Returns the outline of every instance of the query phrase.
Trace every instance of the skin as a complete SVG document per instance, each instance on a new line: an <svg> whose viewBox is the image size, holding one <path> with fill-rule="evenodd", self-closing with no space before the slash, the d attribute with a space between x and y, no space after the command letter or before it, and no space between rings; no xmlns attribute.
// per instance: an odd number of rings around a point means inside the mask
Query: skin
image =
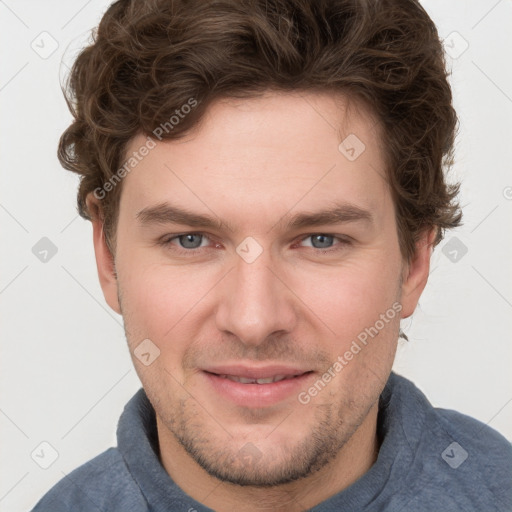
<svg viewBox="0 0 512 512"><path fill-rule="evenodd" d="M107 303L124 318L128 342L136 370L156 413L161 462L171 477L189 496L218 511L306 510L346 488L363 475L375 462L379 447L376 431L379 396L389 376L396 350L400 318L411 316L427 281L434 230L426 230L417 244L415 256L407 263L400 253L393 202L386 180L378 124L364 108L342 96L270 92L260 98L217 101L210 106L201 122L181 140L161 142L123 179L114 258L105 244L101 219L101 202L91 194L87 200L93 216L94 243L100 281ZM296 392L272 405L237 405L213 389L202 370L209 364L294 365L311 372L299 391L307 391L366 328L373 325L398 301L402 310L306 404L299 403ZM139 211L165 202L224 221L232 227L202 229L186 224L141 222ZM335 203L347 202L371 213L372 221L358 220L288 229L285 224L294 214L323 210ZM341 141L352 132L367 146L354 162L337 149ZM137 346L148 337L161 353L148 367L132 355ZM235 250L249 236L256 240L263 252L249 264ZM132 139L126 154L136 150L147 140L141 135ZM194 247L176 236L186 233L204 234L193 238ZM321 241L312 235L331 235Z"/></svg>

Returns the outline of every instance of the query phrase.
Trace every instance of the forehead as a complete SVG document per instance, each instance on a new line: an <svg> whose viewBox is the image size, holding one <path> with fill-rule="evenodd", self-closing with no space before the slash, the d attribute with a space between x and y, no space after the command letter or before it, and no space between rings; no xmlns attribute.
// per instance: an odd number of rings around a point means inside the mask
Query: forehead
<svg viewBox="0 0 512 512"><path fill-rule="evenodd" d="M179 140L155 140L154 146L124 179L120 209L129 208L131 217L136 210L168 201L208 213L208 209L227 210L232 217L233 210L254 215L258 211L262 217L301 207L309 209L342 199L378 214L387 207L390 200L378 123L364 105L340 95L312 93L269 93L258 98L218 100L209 106L199 124ZM139 135L132 140L127 149L127 158L147 142L147 136Z"/></svg>

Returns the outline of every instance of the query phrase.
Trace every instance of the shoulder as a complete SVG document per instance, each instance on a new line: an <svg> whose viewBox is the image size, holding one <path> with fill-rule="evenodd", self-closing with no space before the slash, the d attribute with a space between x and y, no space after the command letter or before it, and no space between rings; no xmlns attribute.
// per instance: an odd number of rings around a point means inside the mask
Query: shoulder
<svg viewBox="0 0 512 512"><path fill-rule="evenodd" d="M496 454L495 462L498 463L503 460L510 464L512 454L512 445L504 436L489 426L474 418L453 410L438 408L434 408L437 420L446 429L456 435L470 447L475 455L480 455L484 454L488 455Z"/></svg>
<svg viewBox="0 0 512 512"><path fill-rule="evenodd" d="M503 510L512 510L512 444L502 435L487 425L471 417L452 410L435 408L434 411L437 422L450 438L451 442L441 453L442 459L452 470L456 470L467 485L482 492L488 491L490 496L494 497L497 504L503 504Z"/></svg>
<svg viewBox="0 0 512 512"><path fill-rule="evenodd" d="M67 512L71 510L75 512L96 511L120 512L141 511L147 510L146 503L138 487L129 472L120 453L117 448L111 448L71 472L46 493L36 505L31 512Z"/></svg>
<svg viewBox="0 0 512 512"><path fill-rule="evenodd" d="M497 511L512 510L512 445L505 437L487 425L471 417L453 410L433 407L424 394L409 381L400 377L401 395L409 406L401 410L407 418L402 417L402 424L406 438L419 439L414 452L413 472L416 483L410 482L411 493L416 494L411 502L446 503L445 510L474 510ZM408 395L405 399L404 392Z"/></svg>

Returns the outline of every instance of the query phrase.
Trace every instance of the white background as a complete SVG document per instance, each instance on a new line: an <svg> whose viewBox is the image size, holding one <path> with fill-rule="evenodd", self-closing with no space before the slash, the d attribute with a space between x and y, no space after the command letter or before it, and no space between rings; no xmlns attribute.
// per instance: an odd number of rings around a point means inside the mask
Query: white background
<svg viewBox="0 0 512 512"><path fill-rule="evenodd" d="M121 319L105 304L96 275L90 224L77 216L75 204L77 178L61 168L56 157L57 140L71 120L60 90L59 79L67 70L61 59L69 65L108 5L106 0L38 1L0 0L1 65L0 69L1 153L0 221L2 228L0 291L2 337L0 419L1 439L0 510L12 512L28 510L52 485L76 467L115 443L115 427L124 405L140 386L126 348ZM454 58L449 58L455 102L461 124L456 149L454 178L463 180L464 227L448 235L433 254L430 281L412 320L402 324L411 341L400 344L395 369L415 382L436 406L458 410L485 422L512 440L512 345L512 241L511 234L512 202L512 2L505 0L429 0L423 2ZM59 251L44 264L31 251L41 237L48 237ZM467 253L454 263L441 251L454 235L467 247ZM42 469L30 456L34 450L50 461L51 449L39 444L44 441L53 446L59 457L48 469ZM33 41L48 52L53 41L41 32L49 32L59 48L45 60L31 47Z"/></svg>

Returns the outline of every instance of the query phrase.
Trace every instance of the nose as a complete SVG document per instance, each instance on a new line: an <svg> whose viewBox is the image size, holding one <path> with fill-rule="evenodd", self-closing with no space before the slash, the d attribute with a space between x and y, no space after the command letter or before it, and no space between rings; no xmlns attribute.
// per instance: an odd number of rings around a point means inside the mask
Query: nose
<svg viewBox="0 0 512 512"><path fill-rule="evenodd" d="M222 282L220 301L216 315L216 322L219 330L234 335L243 343L248 346L257 346L263 343L269 336L292 332L297 322L296 311L293 306L294 294L288 286L284 275L280 274L278 266L273 264L268 250L264 250L260 256L253 262L249 263L235 253L234 267Z"/></svg>

